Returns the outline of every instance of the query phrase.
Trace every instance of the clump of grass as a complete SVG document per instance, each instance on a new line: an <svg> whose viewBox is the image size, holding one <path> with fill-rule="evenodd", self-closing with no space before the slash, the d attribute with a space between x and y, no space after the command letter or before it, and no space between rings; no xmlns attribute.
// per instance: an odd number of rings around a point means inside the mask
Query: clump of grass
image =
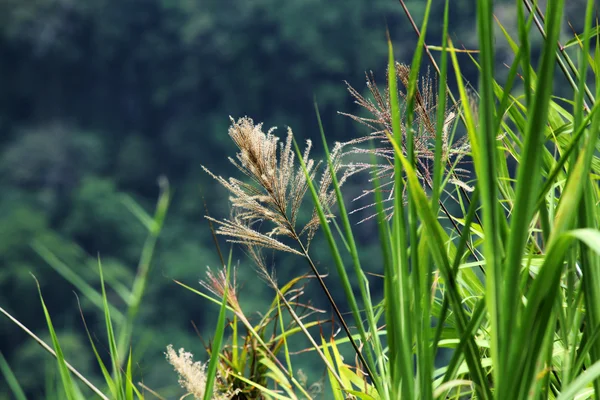
<svg viewBox="0 0 600 400"><path fill-rule="evenodd" d="M442 45L435 48L424 43L432 1L428 0L421 28L413 62L410 67L395 62L390 39L386 89L381 93L371 74L366 77L371 99L349 86L350 93L371 117L349 116L372 130L368 136L335 145L330 153L317 109L326 162L313 161L310 141L301 153L290 128L284 141L246 117L233 121L229 133L239 152L231 160L244 177L224 179L204 169L229 191L232 217L222 220L208 218L219 226L215 232L242 246L275 297L256 324L244 312L230 257L217 274L210 271L202 285L210 295L179 283L221 307L208 365L192 361L192 355L167 348L167 357L179 373L181 386L194 398L269 399L311 399L323 394L322 386L316 391L294 365L291 341L301 334L310 344L308 350L321 360L331 386L325 398L378 400L451 398L504 399L557 399L588 398L600 396L600 189L597 182L600 175L600 39L592 24L594 1L587 1L584 32L566 45L579 48L576 63L558 42L565 0L549 1L544 15L527 0L518 3L518 40L497 24L516 55L503 87L494 78L493 16L489 0L476 1L480 52L475 62L480 74L477 100L470 96L460 71L456 48L448 37L449 1L445 6ZM363 193L373 195L384 270L384 301L375 304L367 275L340 187L356 172L371 172L373 187ZM335 322L317 317L323 312L302 301L304 275L282 285L264 261L263 249L292 253L306 261L347 336L316 334L314 328ZM100 298L107 323L113 365L111 373L98 358L112 398L144 397L131 383L131 356L123 357L113 331L110 308L103 288ZM308 249L320 228L335 265L335 283L343 288L346 304L336 304ZM64 388L70 398L81 398L52 329L49 313L45 309ZM535 24L545 39L537 71L531 66L528 30ZM565 102L553 95L554 74L557 64L573 88L573 101ZM430 56L433 49L441 52L440 66L431 58L439 77L418 80L423 53ZM313 199L313 213L308 221L298 221L307 194ZM344 154L369 154L371 162L343 164ZM457 83L458 102L446 83L451 62ZM435 364L442 349L451 349L451 358L443 365ZM461 163L470 160L475 168L468 182ZM129 337L136 309L129 311L124 338ZM355 356L354 365L341 356L348 343ZM460 215L451 216L444 202L457 202ZM159 227L150 223L152 247ZM349 308L353 324L348 324L341 309ZM595 96L587 84L590 71L594 78ZM513 95L520 77L523 96ZM444 214L452 224L451 232L441 222ZM464 138L455 140L457 129L465 130ZM231 332L230 341L222 345L226 329ZM368 141L376 142L374 148L363 148ZM508 163L512 159L517 167L514 173Z"/></svg>

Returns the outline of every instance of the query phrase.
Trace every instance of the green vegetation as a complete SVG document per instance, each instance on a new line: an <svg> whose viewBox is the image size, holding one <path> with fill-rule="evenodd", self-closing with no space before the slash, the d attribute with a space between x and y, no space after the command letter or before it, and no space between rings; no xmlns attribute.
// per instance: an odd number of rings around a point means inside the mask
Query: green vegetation
<svg viewBox="0 0 600 400"><path fill-rule="evenodd" d="M449 24L462 2L435 9L431 0L423 4L368 7L355 5L347 15L329 5L314 24L333 21L358 26L375 12L405 12L408 20L420 20L410 66L396 61L394 36L357 35L348 53L375 58L387 52L387 85L379 87L374 78L384 73L367 74L367 90L347 85L357 108L336 97L338 92L312 82L319 105L315 108L322 146L302 145L290 128L285 139L242 114L261 116L261 103L271 92L241 98L232 88L261 79L250 63L220 82L195 73L176 77L150 94L133 79L122 89L131 115L119 122L106 114L108 107L80 111L77 123L98 129L147 129L161 139L151 141L136 131L122 141L73 131L62 121L46 127L27 127L18 138L8 141L2 160L7 177L3 184L15 189L0 200L6 204L0 256L8 267L0 273L0 311L19 338L6 343L38 342L51 356L27 373L19 366L27 357L26 347L0 355L0 370L8 384L5 396L81 399L93 396L110 399L190 397L200 399L464 399L585 399L600 396L600 101L600 38L594 0L589 0L572 22L577 33L565 41L561 27L574 6L564 0L549 2L543 12L527 0L516 2L514 27L493 16L507 5L478 0L476 11L460 16L475 23L478 42L460 49ZM346 66L356 67L299 26L277 25L276 16L302 18L306 4L292 1L280 7L270 0L245 4L234 17L211 2L205 14L190 2L160 3L131 19L131 24L159 24L170 33L141 43L129 71L148 83L165 69L142 70L172 56L182 69L200 67L200 59L163 40L167 38L194 46L207 36L212 40L200 47L226 64L239 42L228 35L255 34L267 41L259 47L268 60L290 63L308 54L343 80ZM5 21L4 38L28 42L22 27L41 28L33 16L44 14L54 35L64 35L65 20L94 23L103 1L57 9L43 0L26 4L6 2L15 18ZM211 150L227 148L222 136L209 140L201 133L223 130L221 118L191 119L202 132L193 140L182 132L193 128L172 116L215 103L192 97L193 88L205 88L233 111L228 134L237 148L229 169ZM164 167L167 175L186 169L185 178L170 183L161 177L154 216L146 213L152 185L143 181ZM189 220L211 211L198 238L214 239L213 249L195 247L182 235ZM178 325L196 313L203 313L199 333L212 339L202 345L211 360L206 362L192 334ZM368 128L367 136L353 139L332 133L354 120ZM35 51L74 63L82 56L61 48L49 50L42 40ZM80 313L54 314L73 298L65 287L75 287ZM293 94L306 72L300 63L287 72L299 79L284 89ZM205 202L182 200L200 182L205 188ZM86 82L103 68L74 72L73 80ZM163 150L174 155L164 164L145 161ZM299 97L279 106L312 107L311 99ZM274 75L265 86L280 91L286 79ZM69 286L50 287L50 273L60 275ZM168 107L180 98L190 99L187 111ZM149 356L154 365L143 362L158 341L162 357ZM27 328L46 326L50 335L40 338ZM83 325L88 340L64 331ZM212 265L198 289L194 282L206 264ZM499 54L509 55L506 69L494 64ZM332 117L337 108L350 117L337 124ZM174 292L184 306L162 304ZM174 374L162 376L169 363L179 375L179 388ZM89 95L101 104L104 95L100 87ZM276 41L270 43L262 29L274 29ZM168 25L190 13L188 24ZM36 373L47 381L33 383L27 375ZM120 48L102 46L103 58ZM134 118L154 113L142 126ZM120 35L101 25L107 38ZM234 245L223 252L222 236ZM433 64L431 75L425 73L425 60ZM41 303L32 296L37 281ZM275 107L270 110L275 120L283 116ZM324 163L313 156L322 147ZM217 25L222 36L207 35ZM66 91L63 104L75 101ZM176 202L172 187L182 189ZM42 262L51 268L30 268ZM24 312L39 308L44 315ZM137 269L125 267L137 259ZM245 257L236 261L240 246Z"/></svg>

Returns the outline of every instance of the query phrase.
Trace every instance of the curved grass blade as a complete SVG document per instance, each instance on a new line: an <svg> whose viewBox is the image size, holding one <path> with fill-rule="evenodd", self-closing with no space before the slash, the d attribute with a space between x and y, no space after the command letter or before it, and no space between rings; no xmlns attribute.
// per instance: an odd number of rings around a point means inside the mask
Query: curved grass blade
<svg viewBox="0 0 600 400"><path fill-rule="evenodd" d="M61 380L65 394L69 400L76 400L78 397L75 383L73 382L68 368L58 339L49 313L44 301L38 281L36 279L36 283L46 321L46 322L53 345L60 375Z"/></svg>

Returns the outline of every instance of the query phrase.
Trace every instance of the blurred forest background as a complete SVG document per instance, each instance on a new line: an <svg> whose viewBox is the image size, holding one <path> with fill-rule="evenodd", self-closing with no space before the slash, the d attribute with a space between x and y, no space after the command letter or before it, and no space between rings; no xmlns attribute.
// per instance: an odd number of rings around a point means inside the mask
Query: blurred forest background
<svg viewBox="0 0 600 400"><path fill-rule="evenodd" d="M381 83L385 82L386 45L385 30L388 25L399 61L410 62L417 39L396 0L0 0L0 305L45 339L49 338L32 273L39 281L69 361L85 373L98 373L82 324L73 286L50 266L46 249L97 288L98 284L97 255L101 257L107 277L130 287L146 233L144 228L123 204L122 193L130 195L151 213L158 194L157 177L166 176L173 192L172 202L157 250L149 285L134 334L134 351L139 379L156 390L176 384L176 377L162 355L168 343L193 351L200 360L206 355L190 321L194 321L205 339L210 338L219 308L172 283L173 278L195 287L209 266L217 268L219 263L205 218L204 200L214 217L228 216L226 192L201 169L202 164L224 177L233 171L227 159L235 150L227 135L230 119L247 115L269 126L292 127L298 139L314 139L316 153L322 153L313 104L316 95L330 143L365 134L367 130L336 112L359 113L343 81L364 92L364 71L373 70ZM32 398L41 398L49 371L55 370L54 360L6 318L0 318L0 350ZM242 304L250 312L263 309L273 295L259 279L241 252L236 252L234 259L240 261L238 279ZM477 49L473 0L451 0L451 32L455 44ZM292 257L278 259L277 272L280 283L307 271L306 264ZM102 317L88 300L80 299L90 329L105 343ZM378 245L366 239L376 233L373 226L366 224L361 227L365 260L373 260L371 270L377 272ZM515 1L497 1L496 14L509 30L516 19ZM428 44L439 44L443 3L437 0L429 29ZM567 14L577 30L583 0L569 0ZM506 73L506 45L498 34L498 74ZM476 88L476 69L463 55L465 77ZM418 22L424 8L423 0L410 0L406 2ZM318 239L313 246L327 271L327 249L318 249ZM360 192L360 181L346 185L349 198ZM6 398L5 383L0 377L0 399ZM318 293L318 287L308 286L307 295Z"/></svg>

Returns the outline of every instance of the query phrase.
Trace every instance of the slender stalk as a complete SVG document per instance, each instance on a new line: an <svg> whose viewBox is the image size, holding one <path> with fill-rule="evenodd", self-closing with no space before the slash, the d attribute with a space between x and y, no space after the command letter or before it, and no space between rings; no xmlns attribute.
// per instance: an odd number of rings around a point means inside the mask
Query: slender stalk
<svg viewBox="0 0 600 400"><path fill-rule="evenodd" d="M538 4L535 4L536 9L534 14L531 3L527 0L522 0L529 12L533 14L535 24L543 38L547 38L543 24L545 24L545 17ZM560 53L567 63L569 68L574 75L576 79L580 79L579 72L567 53L565 48L561 45L560 41L557 41L558 51ZM564 74L569 83L575 91L579 91L576 83L567 69L567 67L560 57L557 57L557 61L561 70ZM591 103L594 104L595 100L594 96L586 84L584 84L584 90L586 95ZM589 111L589 106L584 102L585 111ZM540 19L535 15L537 13Z"/></svg>
<svg viewBox="0 0 600 400"><path fill-rule="evenodd" d="M45 350L56 358L57 356L54 350L49 346L40 338L36 335L24 325L1 307L0 308L0 313L4 314L8 318L19 327L24 331L40 345ZM70 364L65 360L65 363L68 369L87 386L97 395L104 400L110 400L105 395L88 380Z"/></svg>
<svg viewBox="0 0 600 400"><path fill-rule="evenodd" d="M399 0L402 7L408 20L416 34L419 39L421 37L421 33L405 3L404 0ZM441 76L441 71L435 59L431 53L429 47L425 41L423 43L423 47L426 53L438 76ZM458 188L467 203L467 207L470 203L470 198L468 194L464 188ZM455 107L458 105L458 101L450 90L446 90L446 92L452 101ZM478 214L476 214L475 217L479 225L483 226L482 222ZM454 223L453 225L460 237L461 233L459 228ZM459 113L460 117L464 122L464 117L463 113ZM446 209L445 212L451 221L453 221ZM469 248L475 257L475 254L469 246ZM446 207L442 207L443 209Z"/></svg>
<svg viewBox="0 0 600 400"><path fill-rule="evenodd" d="M374 380L374 376L360 349L356 343L348 326L332 296L308 252L299 238L295 237L299 245L303 254L326 296L334 311L348 338L356 354L367 373Z"/></svg>

